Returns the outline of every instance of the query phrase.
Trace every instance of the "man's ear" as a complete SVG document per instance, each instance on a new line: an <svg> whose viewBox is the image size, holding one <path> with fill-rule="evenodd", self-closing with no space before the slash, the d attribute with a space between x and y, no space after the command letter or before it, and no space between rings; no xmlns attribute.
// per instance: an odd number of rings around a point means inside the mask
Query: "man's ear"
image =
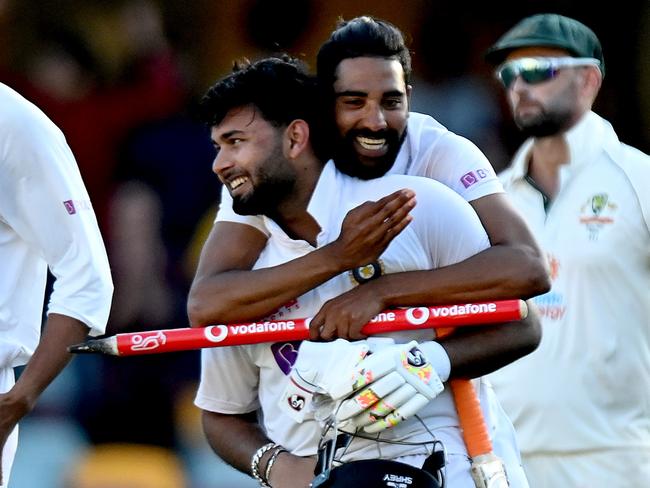
<svg viewBox="0 0 650 488"><path fill-rule="evenodd" d="M291 122L285 131L285 149L286 153L289 158L295 158L301 154L309 144L310 129L308 124L305 120L297 119Z"/></svg>
<svg viewBox="0 0 650 488"><path fill-rule="evenodd" d="M407 105L410 111L411 100L412 86L410 85L406 85L406 95Z"/></svg>
<svg viewBox="0 0 650 488"><path fill-rule="evenodd" d="M602 74L598 68L594 66L589 66L584 68L583 87L584 92L592 104L597 95L600 89L602 82Z"/></svg>

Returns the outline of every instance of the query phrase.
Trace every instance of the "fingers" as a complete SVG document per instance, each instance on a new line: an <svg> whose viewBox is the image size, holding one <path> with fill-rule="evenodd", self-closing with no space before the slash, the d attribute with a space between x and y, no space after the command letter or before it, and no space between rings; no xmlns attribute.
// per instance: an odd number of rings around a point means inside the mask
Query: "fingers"
<svg viewBox="0 0 650 488"><path fill-rule="evenodd" d="M395 227L400 225L409 216L409 212L415 207L416 203L415 195L413 191L405 189L394 193L376 202L375 207L375 214L374 218L377 224L382 224L383 231L390 230L396 231Z"/></svg>
<svg viewBox="0 0 650 488"><path fill-rule="evenodd" d="M321 309L311 320L309 324L309 337L311 341L316 341L321 339L321 332L323 325L323 314Z"/></svg>
<svg viewBox="0 0 650 488"><path fill-rule="evenodd" d="M395 225L400 221L412 210L416 203L415 194L411 189L403 189L392 193L375 202L370 201L359 205L348 213L349 217L364 223L369 223L374 227L382 226L381 224Z"/></svg>
<svg viewBox="0 0 650 488"><path fill-rule="evenodd" d="M385 397L405 384L405 380L397 373L393 372L376 381L368 387L342 403L337 413L337 419L341 420L345 420L354 416L372 407Z"/></svg>
<svg viewBox="0 0 650 488"><path fill-rule="evenodd" d="M424 395L416 394L401 407L395 410L384 418L381 418L363 428L364 432L371 434L379 432L388 428L394 427L401 422L413 416L430 401Z"/></svg>
<svg viewBox="0 0 650 488"><path fill-rule="evenodd" d="M376 211L379 215L379 218L384 221L387 219L397 220L403 218L416 205L415 193L411 190L407 189L403 189L383 198L376 202Z"/></svg>
<svg viewBox="0 0 650 488"><path fill-rule="evenodd" d="M340 321L328 320L321 325L319 331L319 335L322 340L330 341L336 337L346 338L344 337L346 336L338 334L338 329L337 325L343 327Z"/></svg>
<svg viewBox="0 0 650 488"><path fill-rule="evenodd" d="M380 304L370 304L369 300L365 301L366 308L360 309L356 289L353 289L325 303L319 311L312 319L309 325L309 332L310 340L331 340L335 338L341 338L351 340L359 340L368 337L360 331L382 308Z"/></svg>
<svg viewBox="0 0 650 488"><path fill-rule="evenodd" d="M391 208L395 209L411 200L415 198L415 194L412 190L408 189L400 189L382 198L376 202L380 208L382 207Z"/></svg>
<svg viewBox="0 0 650 488"><path fill-rule="evenodd" d="M410 400L417 392L410 384L403 384L398 388L387 396L376 403L366 411L358 415L353 419L356 426L360 428L371 424L387 416Z"/></svg>

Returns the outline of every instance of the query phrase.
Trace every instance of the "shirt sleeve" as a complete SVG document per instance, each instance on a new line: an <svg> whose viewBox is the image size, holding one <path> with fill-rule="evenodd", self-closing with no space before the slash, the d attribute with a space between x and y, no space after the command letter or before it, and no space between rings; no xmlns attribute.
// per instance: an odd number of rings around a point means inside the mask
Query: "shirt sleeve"
<svg viewBox="0 0 650 488"><path fill-rule="evenodd" d="M14 197L4 201L2 217L26 243L37 251L47 263L55 281L48 306L48 313L57 313L75 318L89 326L91 335L99 335L104 333L109 314L113 288L107 255L94 212L74 157L61 131L39 111L26 109L24 115L16 117L6 128L4 150L2 156L2 187Z"/></svg>
<svg viewBox="0 0 650 488"><path fill-rule="evenodd" d="M427 148L423 159L425 164L421 169L422 176L426 176L442 183L456 192L469 202L488 195L505 192L492 166L480 149L467 139L448 131L433 144Z"/></svg>
<svg viewBox="0 0 650 488"><path fill-rule="evenodd" d="M262 217L258 216L240 215L235 212L232 207L233 201L226 187L224 186L221 193L221 199L218 212L214 222L231 222L244 224L252 226L268 237L271 236L265 225Z"/></svg>
<svg viewBox="0 0 650 488"><path fill-rule="evenodd" d="M201 378L194 405L204 410L226 414L239 414L248 413L256 410L260 407L258 395L259 370L252 360L245 346L234 346L205 349L201 350Z"/></svg>

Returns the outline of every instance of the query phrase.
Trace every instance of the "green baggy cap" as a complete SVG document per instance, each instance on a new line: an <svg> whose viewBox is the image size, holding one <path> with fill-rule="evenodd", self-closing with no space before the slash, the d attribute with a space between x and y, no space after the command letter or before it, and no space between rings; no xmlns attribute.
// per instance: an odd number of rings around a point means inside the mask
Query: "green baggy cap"
<svg viewBox="0 0 650 488"><path fill-rule="evenodd" d="M600 69L604 76L604 59L600 42L594 32L589 28L576 20L561 15L546 13L525 18L508 31L491 47L487 51L485 57L487 61L495 65L499 64L515 49L526 47L551 47L563 49L576 57L588 57L597 59L601 62Z"/></svg>

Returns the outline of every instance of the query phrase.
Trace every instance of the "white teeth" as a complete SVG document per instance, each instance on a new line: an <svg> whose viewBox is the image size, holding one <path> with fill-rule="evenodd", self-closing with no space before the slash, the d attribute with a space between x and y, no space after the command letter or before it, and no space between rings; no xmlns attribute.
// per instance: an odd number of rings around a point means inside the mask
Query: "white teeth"
<svg viewBox="0 0 650 488"><path fill-rule="evenodd" d="M246 182L249 178L241 176L236 178L229 183L231 190L235 189Z"/></svg>
<svg viewBox="0 0 650 488"><path fill-rule="evenodd" d="M378 139L362 137L357 137L358 142L364 149L371 150L377 150L382 148L386 142L385 138Z"/></svg>

